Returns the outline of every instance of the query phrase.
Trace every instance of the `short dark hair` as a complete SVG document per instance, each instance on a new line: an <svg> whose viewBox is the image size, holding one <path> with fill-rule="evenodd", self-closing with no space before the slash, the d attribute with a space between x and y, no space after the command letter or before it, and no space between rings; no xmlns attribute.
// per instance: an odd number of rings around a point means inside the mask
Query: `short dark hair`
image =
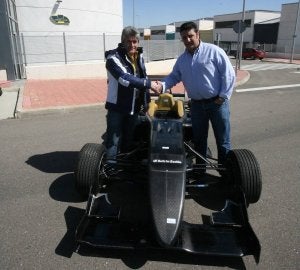
<svg viewBox="0 0 300 270"><path fill-rule="evenodd" d="M194 29L196 33L198 31L198 27L197 27L196 23L192 22L194 21L190 21L188 22L183 23L180 27L180 33L184 31L188 31L192 29Z"/></svg>

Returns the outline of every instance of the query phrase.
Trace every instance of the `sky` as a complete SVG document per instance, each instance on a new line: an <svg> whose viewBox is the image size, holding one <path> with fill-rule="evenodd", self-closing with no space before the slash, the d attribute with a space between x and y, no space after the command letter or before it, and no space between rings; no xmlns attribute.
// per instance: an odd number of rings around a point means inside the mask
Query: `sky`
<svg viewBox="0 0 300 270"><path fill-rule="evenodd" d="M124 26L133 25L138 28L147 28L151 26L169 24L178 21L185 21L209 17L216 15L241 12L243 9L243 4L244 0L123 0L123 22ZM297 0L245 0L245 10L264 10L281 11L281 5L287 3L294 3L299 1Z"/></svg>

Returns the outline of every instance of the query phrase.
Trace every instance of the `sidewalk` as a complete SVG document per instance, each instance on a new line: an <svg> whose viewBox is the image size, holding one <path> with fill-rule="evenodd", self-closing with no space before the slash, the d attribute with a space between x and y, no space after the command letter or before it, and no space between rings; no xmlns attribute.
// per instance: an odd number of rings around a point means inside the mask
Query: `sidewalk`
<svg viewBox="0 0 300 270"><path fill-rule="evenodd" d="M19 87L18 98L13 116L19 118L33 114L45 114L55 112L68 111L81 108L102 106L105 102L107 89L107 82L106 78L91 78L89 79L69 79L47 80L27 80L9 83L10 82L0 82L0 86L5 91L16 89L15 86ZM250 73L244 70L239 70L237 76L236 87L246 82L250 77ZM179 84L172 88L173 92L183 92L183 84ZM287 59L263 59L267 61L280 62L286 62ZM296 60L300 63L300 60Z"/></svg>

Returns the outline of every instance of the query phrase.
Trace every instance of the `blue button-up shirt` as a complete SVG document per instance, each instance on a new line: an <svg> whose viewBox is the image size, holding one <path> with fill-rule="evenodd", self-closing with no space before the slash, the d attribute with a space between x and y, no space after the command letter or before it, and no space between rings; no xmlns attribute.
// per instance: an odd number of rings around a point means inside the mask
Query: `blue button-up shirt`
<svg viewBox="0 0 300 270"><path fill-rule="evenodd" d="M164 89L169 89L171 88L181 81L186 89L189 98L197 100L208 99L217 96L227 99L231 97L235 81L235 72L229 59L224 50L213 44L205 43L201 41L199 46L193 54L189 53L187 50L181 55L180 55L175 64L171 73L163 79Z"/></svg>

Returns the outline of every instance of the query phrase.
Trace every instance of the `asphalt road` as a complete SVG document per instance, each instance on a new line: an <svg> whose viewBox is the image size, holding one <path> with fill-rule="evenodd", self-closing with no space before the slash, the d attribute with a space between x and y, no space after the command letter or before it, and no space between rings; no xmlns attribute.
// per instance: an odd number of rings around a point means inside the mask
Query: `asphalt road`
<svg viewBox="0 0 300 270"><path fill-rule="evenodd" d="M300 220L300 190L299 186L300 164L300 87L292 87L260 91L234 92L231 104L233 148L247 148L254 153L260 164L263 177L263 189L260 201L249 207L249 217L253 228L260 240L262 248L260 263L257 267L252 256L245 257L241 260L166 254L136 254L112 251L93 252L85 254L75 253L74 230L87 204L77 194L74 188L73 173L75 160L79 150L87 142L100 142L100 138L105 126L105 109L92 109L84 111L20 119L0 120L0 199L1 203L0 216L0 269L152 269L274 269L300 269L300 238L299 234ZM298 84L300 75L292 70L277 70L273 71L252 72L250 81L237 89L277 85ZM188 200L185 216L201 216L197 202ZM215 152L214 141L211 135L210 142L213 153Z"/></svg>

